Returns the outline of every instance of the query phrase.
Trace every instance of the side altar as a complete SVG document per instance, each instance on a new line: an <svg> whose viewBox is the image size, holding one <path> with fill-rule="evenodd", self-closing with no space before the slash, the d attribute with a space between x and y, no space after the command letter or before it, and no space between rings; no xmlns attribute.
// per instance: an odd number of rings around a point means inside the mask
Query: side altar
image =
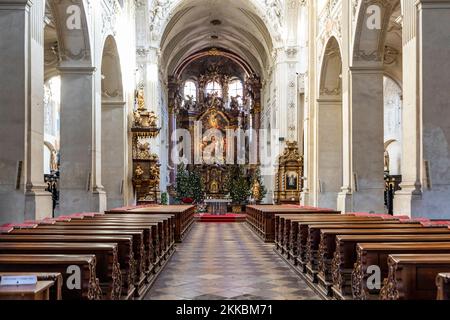
<svg viewBox="0 0 450 320"><path fill-rule="evenodd" d="M131 130L132 134L132 142L133 176L132 181L138 204L144 204L159 203L161 195L160 190L160 165L158 155L151 152L151 139L155 138L160 134L160 129L157 125L157 117L154 112L147 110L145 106L143 90L137 90L136 95L136 102L137 108L134 112L133 123Z"/></svg>

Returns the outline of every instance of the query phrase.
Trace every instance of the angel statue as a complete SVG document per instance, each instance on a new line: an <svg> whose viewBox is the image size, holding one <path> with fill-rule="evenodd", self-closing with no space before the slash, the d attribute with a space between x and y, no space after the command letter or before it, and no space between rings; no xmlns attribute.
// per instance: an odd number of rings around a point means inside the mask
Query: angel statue
<svg viewBox="0 0 450 320"><path fill-rule="evenodd" d="M187 95L184 104L186 110L189 111L194 111L195 107L194 95Z"/></svg>
<svg viewBox="0 0 450 320"><path fill-rule="evenodd" d="M135 172L135 178L139 180L140 178L141 180L141 178L144 173L144 171L142 167L138 164L136 167Z"/></svg>
<svg viewBox="0 0 450 320"><path fill-rule="evenodd" d="M149 126L154 128L157 127L157 122L158 118L154 112L152 110L149 114Z"/></svg>
<svg viewBox="0 0 450 320"><path fill-rule="evenodd" d="M239 107L239 98L242 98L240 97L242 96L238 95L234 97L231 97L230 108L233 110L237 110Z"/></svg>

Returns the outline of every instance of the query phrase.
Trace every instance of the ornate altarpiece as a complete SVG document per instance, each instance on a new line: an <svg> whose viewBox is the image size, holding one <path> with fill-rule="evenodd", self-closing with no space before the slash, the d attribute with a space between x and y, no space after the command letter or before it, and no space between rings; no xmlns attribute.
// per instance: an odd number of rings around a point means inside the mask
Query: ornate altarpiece
<svg viewBox="0 0 450 320"><path fill-rule="evenodd" d="M169 122L176 124L176 129L187 129L193 138L198 123L201 123L202 140L191 143L191 155L200 154L202 162L188 165L188 170L197 170L201 175L207 198L221 199L228 195L227 184L230 175L237 162L237 141L227 141L226 129L242 129L245 133L247 129L259 130L261 84L259 78L252 73L250 74L231 59L222 56L217 49L213 49L202 58L193 60L183 73L169 79L169 113L173 120ZM229 83L237 80L241 81L243 88L242 96L229 96ZM196 97L186 97L182 91L187 80L195 83L197 91ZM220 93L208 92L207 87L210 82L218 83L220 87ZM227 156L233 142L234 149L234 164L227 164ZM249 140L246 136L245 163L248 164ZM245 171L249 178L256 166L247 165ZM174 164L172 165L171 184L174 185L176 173ZM254 140L257 144L259 138L255 136ZM175 128L170 128L171 132ZM214 134L220 132L220 135Z"/></svg>
<svg viewBox="0 0 450 320"><path fill-rule="evenodd" d="M145 106L144 98L142 89L136 91L136 100L137 108L134 113L133 125L131 129L133 142L132 148L133 168L133 176L132 180L138 204L151 203L158 203L160 200L160 165L158 155L150 152L151 139L157 137L161 129L157 127L157 116L152 112L147 110Z"/></svg>
<svg viewBox="0 0 450 320"><path fill-rule="evenodd" d="M300 195L303 188L303 157L300 155L297 142L287 142L286 147L283 153L279 158L278 163L278 170L276 175L275 198L275 202L278 204L299 204L300 200Z"/></svg>

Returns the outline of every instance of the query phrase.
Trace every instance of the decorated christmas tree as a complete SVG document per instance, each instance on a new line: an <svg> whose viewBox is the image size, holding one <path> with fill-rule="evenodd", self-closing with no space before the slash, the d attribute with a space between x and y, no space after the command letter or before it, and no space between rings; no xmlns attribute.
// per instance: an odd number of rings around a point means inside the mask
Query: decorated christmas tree
<svg viewBox="0 0 450 320"><path fill-rule="evenodd" d="M250 186L244 174L242 166L238 166L233 172L229 184L230 195L233 203L238 204L243 204L247 201L251 194Z"/></svg>
<svg viewBox="0 0 450 320"><path fill-rule="evenodd" d="M196 171L188 171L184 164L179 164L176 179L176 185L177 199L185 203L193 203L191 202L199 203L203 202L204 193L204 189L200 174Z"/></svg>

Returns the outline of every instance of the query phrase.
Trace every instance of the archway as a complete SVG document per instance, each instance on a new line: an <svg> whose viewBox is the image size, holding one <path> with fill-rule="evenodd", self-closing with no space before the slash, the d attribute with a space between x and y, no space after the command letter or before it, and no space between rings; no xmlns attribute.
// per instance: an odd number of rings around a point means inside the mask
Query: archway
<svg viewBox="0 0 450 320"><path fill-rule="evenodd" d="M402 47L401 4L399 0L382 1L370 0L360 2L354 13L356 23L353 52L350 60L349 79L349 101L345 104L347 109L344 113L349 115L344 120L345 129L349 134L345 136L344 147L346 151L344 155L344 177L342 191L340 195L339 208L344 211L370 211L381 212L385 211L384 202L384 192L385 188L384 175L384 84L383 77L387 74L398 79L402 79Z"/></svg>
<svg viewBox="0 0 450 320"><path fill-rule="evenodd" d="M337 208L337 198L342 186L343 168L343 154L342 115L342 61L339 44L333 36L328 42L323 57L320 81L320 94L317 103L317 126L318 130L317 153L317 174L318 180L316 193L319 207Z"/></svg>
<svg viewBox="0 0 450 320"><path fill-rule="evenodd" d="M102 79L101 84L102 89L101 122L101 168L102 184L107 195L107 207L110 208L120 207L124 205L127 176L127 114L123 94L121 67L116 42L112 36L108 36L105 41L103 51L102 60L101 75Z"/></svg>

